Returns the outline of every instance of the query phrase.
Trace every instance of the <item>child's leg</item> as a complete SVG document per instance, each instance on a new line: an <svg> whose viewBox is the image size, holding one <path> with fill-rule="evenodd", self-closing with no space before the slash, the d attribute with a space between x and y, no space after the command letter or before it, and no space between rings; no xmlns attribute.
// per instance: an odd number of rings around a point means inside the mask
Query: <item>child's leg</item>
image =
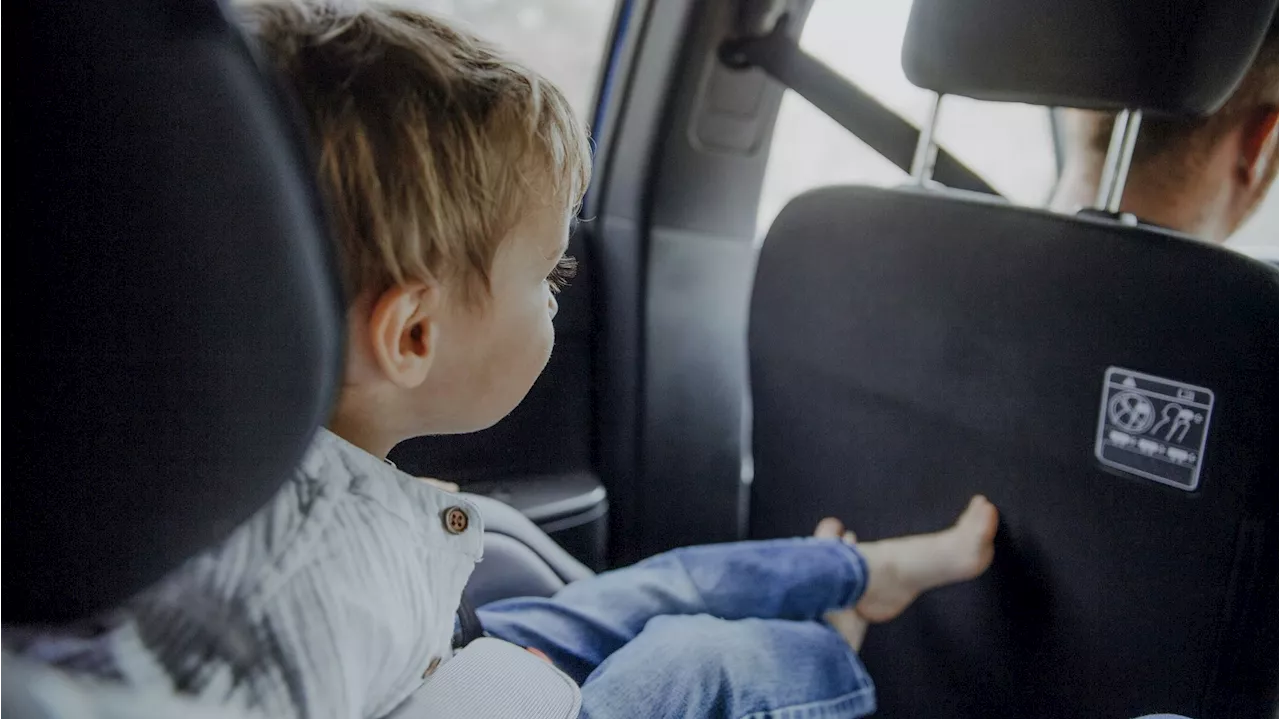
<svg viewBox="0 0 1280 719"><path fill-rule="evenodd" d="M857 543L854 533L846 532L840 521L830 518L821 521L814 536L827 538L840 537L859 548L868 566L869 580L868 587L855 607L828 612L824 619L847 640L855 651L859 650L868 624L886 622L898 616L919 594L932 588L973 578L981 574L991 563L994 552L993 542L998 518L995 508L984 497L974 497L953 527L938 533L895 538L875 542Z"/></svg>
<svg viewBox="0 0 1280 719"><path fill-rule="evenodd" d="M737 719L750 716L806 716L853 719L871 714L875 708L874 686L857 656L840 636L820 623L764 619L726 620L703 616L663 616L653 619L636 638L604 661L582 686L582 719L705 717L709 719Z"/></svg>
<svg viewBox="0 0 1280 719"><path fill-rule="evenodd" d="M650 620L661 615L709 615L726 619L761 617L801 620L816 619L829 609L851 606L862 595L866 582L865 565L858 550L840 541L803 538L700 546L673 550L628 567L572 584L552 598L520 598L487 604L476 612L489 635L546 652L556 665L580 683L607 657L637 636Z"/></svg>
<svg viewBox="0 0 1280 719"><path fill-rule="evenodd" d="M656 616L705 614L723 619L760 618L794 620L815 620L831 610L855 606L871 621L883 621L899 613L923 590L979 574L990 561L990 547L996 520L995 509L985 500L977 497L955 525L944 532L854 546L835 539L794 539L701 546L674 550L625 569L609 572L567 587L551 599L523 598L494 603L477 611L487 631L495 637L540 650L580 683L605 659L636 636Z"/></svg>
<svg viewBox="0 0 1280 719"><path fill-rule="evenodd" d="M972 499L965 511L953 526L939 533L894 538L857 544L869 567L869 579L867 589L855 607L859 615L871 623L886 622L896 617L923 592L938 587L975 578L985 571L993 559L998 516L995 507L981 496Z"/></svg>

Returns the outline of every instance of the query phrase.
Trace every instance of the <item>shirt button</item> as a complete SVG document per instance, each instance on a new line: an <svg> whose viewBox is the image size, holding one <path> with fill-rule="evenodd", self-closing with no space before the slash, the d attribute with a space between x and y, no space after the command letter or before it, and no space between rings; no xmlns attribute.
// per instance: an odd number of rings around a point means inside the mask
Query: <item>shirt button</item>
<svg viewBox="0 0 1280 719"><path fill-rule="evenodd" d="M443 517L443 521L446 531L452 534L461 534L467 530L469 526L469 518L466 512L459 507L454 506L445 510Z"/></svg>
<svg viewBox="0 0 1280 719"><path fill-rule="evenodd" d="M430 662L428 667L424 672L421 678L426 679L435 673L441 662L440 657L434 657Z"/></svg>

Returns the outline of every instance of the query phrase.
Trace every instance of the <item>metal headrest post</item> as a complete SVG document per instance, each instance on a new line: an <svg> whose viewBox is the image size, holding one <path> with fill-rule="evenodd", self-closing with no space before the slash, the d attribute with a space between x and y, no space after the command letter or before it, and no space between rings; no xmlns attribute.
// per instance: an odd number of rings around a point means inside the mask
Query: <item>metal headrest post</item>
<svg viewBox="0 0 1280 719"><path fill-rule="evenodd" d="M922 187L927 186L932 179L938 155L938 148L935 138L935 133L939 118L943 94L934 94L925 122L920 130L911 166L911 175L913 183Z"/></svg>
<svg viewBox="0 0 1280 719"><path fill-rule="evenodd" d="M1140 110L1122 110L1117 114L1102 171L1095 201L1095 209L1109 213L1118 214L1141 124L1142 114Z"/></svg>

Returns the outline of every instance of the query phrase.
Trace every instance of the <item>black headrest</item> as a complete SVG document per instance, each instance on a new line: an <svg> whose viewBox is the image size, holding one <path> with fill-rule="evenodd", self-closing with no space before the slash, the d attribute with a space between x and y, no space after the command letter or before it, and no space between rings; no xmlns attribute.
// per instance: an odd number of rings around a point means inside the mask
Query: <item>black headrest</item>
<svg viewBox="0 0 1280 719"><path fill-rule="evenodd" d="M1155 114L1196 116L1211 113L1225 102L1251 62L1268 27L1274 26L1277 0L982 0L915 0L902 50L905 74L916 85L939 92L989 100L1096 109L1140 109Z"/></svg>
<svg viewBox="0 0 1280 719"><path fill-rule="evenodd" d="M342 304L320 213L298 136L240 38L214 1L60 0L15 8L21 68L5 101L10 180L4 228L11 271L10 313L5 317L4 620L7 624L66 621L112 606L234 528L276 492L327 413L340 365Z"/></svg>

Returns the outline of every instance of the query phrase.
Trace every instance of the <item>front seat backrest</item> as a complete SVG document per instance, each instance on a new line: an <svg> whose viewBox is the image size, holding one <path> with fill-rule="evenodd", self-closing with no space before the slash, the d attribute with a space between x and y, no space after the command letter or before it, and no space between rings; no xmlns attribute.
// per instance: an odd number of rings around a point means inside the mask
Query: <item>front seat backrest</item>
<svg viewBox="0 0 1280 719"><path fill-rule="evenodd" d="M64 622L113 606L234 528L275 492L326 415L337 381L341 352L342 304L318 201L298 136L247 49L215 1L60 0L15 8L22 65L6 102L11 182L7 190L5 232L11 275L24 277L6 316L6 435L4 517L4 620L7 624Z"/></svg>
<svg viewBox="0 0 1280 719"><path fill-rule="evenodd" d="M1271 268L1222 248L1109 218L1067 217L949 193L828 187L793 200L770 228L760 256L749 321L755 469L749 531L758 538L806 533L825 514L839 514L864 540L939 529L952 520L971 494L986 493L1002 511L994 565L980 580L925 595L897 621L870 630L861 654L876 681L880 711L895 717L1081 716L1122 718L1165 711L1204 718L1275 716L1277 691L1277 277ZM1275 12L1275 0L1196 3L1087 1L1097 12L1034 0L920 0L914 4L903 57L909 76L937 91L1024 102L1191 115L1210 112L1230 94Z"/></svg>
<svg viewBox="0 0 1280 719"><path fill-rule="evenodd" d="M862 655L876 681L880 708L893 716L931 716L942 706L947 716L1131 716L1165 710L1194 717L1253 716L1276 699L1276 452L1277 280L1269 267L1229 251L1169 234L909 191L830 187L798 198L782 212L764 243L754 292L750 331L755 467L750 534L763 538L807 533L821 515L840 515L864 540L935 530L950 523L972 493L986 493L1003 513L994 566L981 580L925 595L901 619L870 631ZM1153 395L1168 392L1143 374L1212 389L1212 411L1196 408L1181 446L1191 445L1208 424L1196 489L1190 492L1102 465L1095 455L1101 417L1134 377L1139 411L1132 419L1132 441L1159 441L1172 425L1155 430L1171 403Z"/></svg>

